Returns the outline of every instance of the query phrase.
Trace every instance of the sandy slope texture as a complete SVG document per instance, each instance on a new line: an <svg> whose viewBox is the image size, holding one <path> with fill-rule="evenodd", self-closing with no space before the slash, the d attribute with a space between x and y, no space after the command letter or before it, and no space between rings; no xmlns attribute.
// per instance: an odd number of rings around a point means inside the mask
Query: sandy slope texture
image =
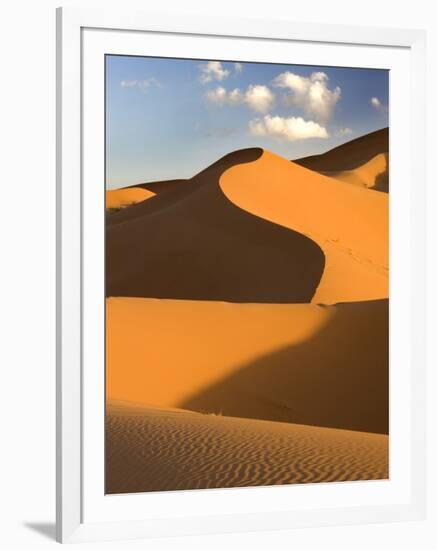
<svg viewBox="0 0 437 550"><path fill-rule="evenodd" d="M237 206L263 219L288 228L308 237L320 247L325 257L325 265L322 277L312 301L316 303L332 304L337 302L356 301L384 298L388 297L388 196L383 193L377 193L330 178L291 162L265 150L261 157L253 162L232 167L222 174L219 184L225 196Z"/></svg>
<svg viewBox="0 0 437 550"><path fill-rule="evenodd" d="M388 437L383 435L256 420L197 414L184 411L143 408L123 403L109 403L107 420L106 493L117 493L234 487L355 480L387 479L388 475Z"/></svg>
<svg viewBox="0 0 437 550"><path fill-rule="evenodd" d="M295 160L293 162L315 171L321 172L347 170L352 170L366 163L379 154L389 152L389 128L384 128L374 132L358 137L328 151L322 154L310 156Z"/></svg>
<svg viewBox="0 0 437 550"><path fill-rule="evenodd" d="M215 302L121 298L109 298L107 304L107 398L222 414L228 416L256 418L381 433L388 433L388 305L386 300L328 306L317 306L313 304L239 304Z"/></svg>
<svg viewBox="0 0 437 550"><path fill-rule="evenodd" d="M323 273L325 258L318 244L300 232L265 219L263 215L254 215L239 205L234 205L221 190L219 180L234 166L255 166L262 171L264 154L259 148L233 152L206 169L188 183L177 187L171 192L162 193L142 203L111 216L112 223L107 226L106 268L107 272L106 288L108 296L124 296L268 303L299 303L311 301Z"/></svg>
<svg viewBox="0 0 437 550"><path fill-rule="evenodd" d="M389 140L389 128L385 128L357 138L339 146L323 154L299 159L293 162L330 177L334 177L343 181L378 191L389 192L389 168L388 164Z"/></svg>
<svg viewBox="0 0 437 550"><path fill-rule="evenodd" d="M355 185L378 191L388 192L388 183L389 179L388 172L388 155L385 153L381 153L362 165L353 170L325 172L323 174L340 180Z"/></svg>
<svg viewBox="0 0 437 550"><path fill-rule="evenodd" d="M143 201L153 196L156 194L149 190L137 187L132 187L130 188L124 188L106 191L106 209L117 209L132 205Z"/></svg>

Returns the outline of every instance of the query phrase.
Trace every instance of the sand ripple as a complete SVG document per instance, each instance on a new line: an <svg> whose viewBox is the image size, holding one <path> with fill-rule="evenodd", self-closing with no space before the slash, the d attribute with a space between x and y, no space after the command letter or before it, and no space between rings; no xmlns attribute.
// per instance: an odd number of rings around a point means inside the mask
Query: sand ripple
<svg viewBox="0 0 437 550"><path fill-rule="evenodd" d="M118 493L273 485L282 484L382 479L388 478L388 436L383 435L294 424L206 415L179 410L128 408L118 404L109 406L107 420L106 493Z"/></svg>

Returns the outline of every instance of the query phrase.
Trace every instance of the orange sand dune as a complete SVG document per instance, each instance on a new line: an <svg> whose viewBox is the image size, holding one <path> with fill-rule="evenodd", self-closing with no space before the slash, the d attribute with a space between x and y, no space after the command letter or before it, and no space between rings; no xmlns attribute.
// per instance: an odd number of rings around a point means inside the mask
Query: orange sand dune
<svg viewBox="0 0 437 550"><path fill-rule="evenodd" d="M389 179L388 172L388 157L387 153L380 153L364 164L352 170L337 171L323 172L324 175L338 179L345 182L379 191L388 192L388 183Z"/></svg>
<svg viewBox="0 0 437 550"><path fill-rule="evenodd" d="M386 298L388 294L388 196L382 193L370 193L366 190L316 173L265 150L259 159L250 163L237 165L224 172L220 179L220 187L227 198L237 206L261 218L291 229L308 237L320 247L325 257L325 269L312 302L330 304L340 302Z"/></svg>
<svg viewBox="0 0 437 550"><path fill-rule="evenodd" d="M239 417L246 417L381 433L388 433L388 305L385 301L319 306L312 304L238 304L214 302L121 298L109 298L107 304L107 398L168 407L174 407Z"/></svg>
<svg viewBox="0 0 437 550"><path fill-rule="evenodd" d="M384 128L345 143L323 154L303 158L293 161L298 164L327 176L334 177L342 181L379 191L388 192L389 186L388 154L389 148L389 128Z"/></svg>
<svg viewBox="0 0 437 550"><path fill-rule="evenodd" d="M231 418L180 411L145 408L110 402L106 424L106 493L120 493L272 485L299 483L380 479L388 479L388 437L383 435L239 418Z"/></svg>
<svg viewBox="0 0 437 550"><path fill-rule="evenodd" d="M188 179L174 179L176 180L171 180L155 181L138 184L131 187L135 187L145 189L157 194L165 193L169 191L183 187L191 181Z"/></svg>
<svg viewBox="0 0 437 550"><path fill-rule="evenodd" d="M126 296L230 301L239 302L309 302L313 296L324 270L324 256L320 247L312 240L299 232L266 220L262 216L254 215L235 205L224 195L219 185L220 176L236 164L243 166L264 166L252 161L264 155L261 149L248 149L228 155L192 179L186 191L177 197L172 193L163 193L125 211L113 214L114 223L107 226L106 251L107 295L112 296Z"/></svg>
<svg viewBox="0 0 437 550"><path fill-rule="evenodd" d="M143 201L151 197L156 194L151 191L137 187L132 187L130 188L124 188L106 191L106 209L117 209L132 205Z"/></svg>
<svg viewBox="0 0 437 550"><path fill-rule="evenodd" d="M319 155L315 155L295 160L293 162L315 171L322 172L352 170L366 163L379 154L389 152L389 128L384 128L374 132L358 137L324 153Z"/></svg>
<svg viewBox="0 0 437 550"><path fill-rule="evenodd" d="M342 301L357 301L388 297L388 200L386 195L367 191L324 176L263 150L244 150L228 155L176 190L159 195L112 216L107 233L107 293L111 296L126 296L254 302L294 303L309 302L332 304Z"/></svg>

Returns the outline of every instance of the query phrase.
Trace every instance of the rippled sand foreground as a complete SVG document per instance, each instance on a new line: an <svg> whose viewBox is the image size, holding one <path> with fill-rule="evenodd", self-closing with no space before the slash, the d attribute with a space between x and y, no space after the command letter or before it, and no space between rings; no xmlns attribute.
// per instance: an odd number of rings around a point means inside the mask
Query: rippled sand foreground
<svg viewBox="0 0 437 550"><path fill-rule="evenodd" d="M304 425L208 415L180 410L138 407L124 403L115 402L108 404L107 429L106 493L115 493L277 485L281 484L384 479L388 478L388 435L308 426Z"/></svg>

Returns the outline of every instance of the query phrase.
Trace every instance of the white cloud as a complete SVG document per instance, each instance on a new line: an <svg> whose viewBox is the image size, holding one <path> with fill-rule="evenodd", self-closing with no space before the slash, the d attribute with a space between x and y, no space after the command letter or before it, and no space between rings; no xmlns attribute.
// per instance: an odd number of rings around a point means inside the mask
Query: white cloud
<svg viewBox="0 0 437 550"><path fill-rule="evenodd" d="M353 134L353 130L351 128L345 127L346 128L341 128L336 132L338 136L345 136Z"/></svg>
<svg viewBox="0 0 437 550"><path fill-rule="evenodd" d="M274 101L274 95L267 86L261 85L250 85L246 92L245 97L245 102L255 111L261 113L266 113L272 108Z"/></svg>
<svg viewBox="0 0 437 550"><path fill-rule="evenodd" d="M237 62L235 63L234 64L234 69L235 73L241 73L243 69L243 67L242 63Z"/></svg>
<svg viewBox="0 0 437 550"><path fill-rule="evenodd" d="M373 97L370 99L370 103L375 109L380 110L382 109L382 104L378 97Z"/></svg>
<svg viewBox="0 0 437 550"><path fill-rule="evenodd" d="M124 88L127 87L133 87L137 85L138 81L136 80L123 80L120 82L120 86Z"/></svg>
<svg viewBox="0 0 437 550"><path fill-rule="evenodd" d="M206 91L206 97L210 102L218 104L226 104L234 106L246 103L253 111L264 114L270 110L274 103L274 95L267 86L259 85L250 85L244 93L238 88L228 92L224 87L220 86L215 89Z"/></svg>
<svg viewBox="0 0 437 550"><path fill-rule="evenodd" d="M249 130L252 135L257 136L265 136L275 138L282 141L294 141L312 138L329 138L326 128L313 121L306 121L301 117L292 117L286 118L278 116L273 116L267 115L260 119L253 120L249 122Z"/></svg>
<svg viewBox="0 0 437 550"><path fill-rule="evenodd" d="M241 104L244 100L244 94L237 88L235 88L235 89L228 93L227 98L228 103L232 105L236 105Z"/></svg>
<svg viewBox="0 0 437 550"><path fill-rule="evenodd" d="M286 97L286 103L302 108L306 114L315 118L320 121L326 122L331 118L334 107L341 97L341 88L337 86L336 88L332 90L328 88L328 76L322 72L314 72L308 77L304 77L288 71L277 76L273 81L273 86L287 90L292 93Z"/></svg>
<svg viewBox="0 0 437 550"><path fill-rule="evenodd" d="M146 79L140 80L122 80L120 83L121 87L126 88L131 88L136 87L142 90L142 91L146 91L149 87L153 85L158 87L162 87L162 84L153 76Z"/></svg>
<svg viewBox="0 0 437 550"><path fill-rule="evenodd" d="M208 90L205 95L210 102L215 103L223 104L228 102L228 94L225 88L220 86L215 89Z"/></svg>
<svg viewBox="0 0 437 550"><path fill-rule="evenodd" d="M205 84L214 81L221 81L228 77L230 73L230 71L224 68L220 61L210 61L205 64L199 65L200 71L200 83Z"/></svg>

